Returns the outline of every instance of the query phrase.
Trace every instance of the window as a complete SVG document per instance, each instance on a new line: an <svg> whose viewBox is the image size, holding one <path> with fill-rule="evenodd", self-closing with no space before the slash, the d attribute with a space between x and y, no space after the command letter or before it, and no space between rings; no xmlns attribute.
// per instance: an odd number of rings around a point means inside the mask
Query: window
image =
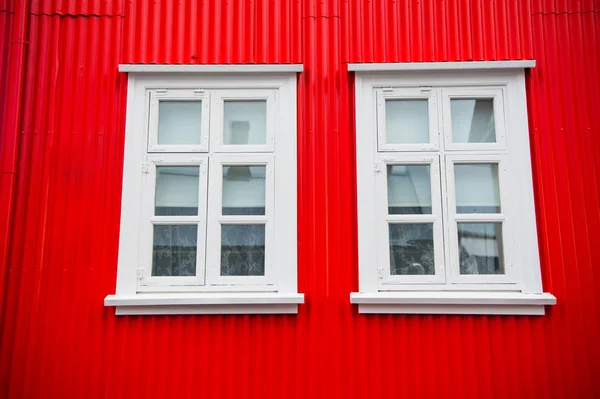
<svg viewBox="0 0 600 399"><path fill-rule="evenodd" d="M542 291L535 219L526 108L524 67L534 66L531 61L511 62L392 64L352 64L350 69L356 71L356 125L359 251L359 292L351 294L351 300L363 313L461 313L544 314L544 305L555 303L555 297Z"/></svg>
<svg viewBox="0 0 600 399"><path fill-rule="evenodd" d="M107 296L104 304L117 307L117 314L248 313L295 313L304 296L297 293L296 220L296 73L302 69L299 65L199 66L121 65L120 70L129 74L123 181L122 213L116 294Z"/></svg>

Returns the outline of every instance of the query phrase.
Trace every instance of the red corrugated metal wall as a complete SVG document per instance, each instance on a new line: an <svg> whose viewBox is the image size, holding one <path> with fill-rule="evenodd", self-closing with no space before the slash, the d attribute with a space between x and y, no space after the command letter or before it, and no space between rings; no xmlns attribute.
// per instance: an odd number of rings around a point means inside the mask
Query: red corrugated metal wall
<svg viewBox="0 0 600 399"><path fill-rule="evenodd" d="M16 171L1 169L3 178L17 177L12 205L3 204L0 219L11 221L7 265L0 264L2 303L0 339L0 397L171 397L278 398L331 397L348 398L403 397L592 397L600 394L600 182L600 2L596 0L386 0L256 0L54 1L31 0L28 12L27 47ZM347 72L347 62L384 62L531 59L539 61L528 77L528 97L537 213L544 288L557 296L559 302L542 317L360 315L349 303L349 292L357 290L357 254L353 76ZM118 243L126 88L126 75L117 72L118 63L303 63L306 71L299 75L298 121L299 175L299 290L307 295L298 315L115 317L113 308L103 308L103 296L114 292ZM18 19L17 2L0 1L0 104L6 110L13 99L5 97L11 83L8 71L11 26Z"/></svg>

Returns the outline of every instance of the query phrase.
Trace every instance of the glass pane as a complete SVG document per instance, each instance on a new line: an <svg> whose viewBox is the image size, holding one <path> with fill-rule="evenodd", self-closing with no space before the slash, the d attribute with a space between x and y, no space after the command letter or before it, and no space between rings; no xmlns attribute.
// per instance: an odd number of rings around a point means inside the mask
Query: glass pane
<svg viewBox="0 0 600 399"><path fill-rule="evenodd" d="M264 275L265 263L265 224L259 224L251 225L247 224L243 225L223 224L221 232L221 276L260 276Z"/></svg>
<svg viewBox="0 0 600 399"><path fill-rule="evenodd" d="M434 258L433 233L433 223L413 224L403 223L405 224L394 223L389 225L390 275L435 275Z"/></svg>
<svg viewBox="0 0 600 399"><path fill-rule="evenodd" d="M154 225L153 253L152 268L152 276L196 276L197 243L197 225Z"/></svg>
<svg viewBox="0 0 600 399"><path fill-rule="evenodd" d="M451 99L451 106L452 135L454 143L491 143L496 142L494 113L493 106L493 99Z"/></svg>
<svg viewBox="0 0 600 399"><path fill-rule="evenodd" d="M223 166L223 194L222 215L265 215L265 186L266 166Z"/></svg>
<svg viewBox="0 0 600 399"><path fill-rule="evenodd" d="M389 214L432 214L432 209L430 170L429 165L387 165L388 210Z"/></svg>
<svg viewBox="0 0 600 399"><path fill-rule="evenodd" d="M156 169L156 185L155 208L155 215L160 216L167 216L198 215L199 172L199 166L158 166Z"/></svg>
<svg viewBox="0 0 600 399"><path fill-rule="evenodd" d="M455 164L455 180L457 213L501 213L498 173L498 164Z"/></svg>
<svg viewBox="0 0 600 399"><path fill-rule="evenodd" d="M386 142L392 144L430 143L429 132L428 100L385 100L386 109L385 113L386 117Z"/></svg>
<svg viewBox="0 0 600 399"><path fill-rule="evenodd" d="M460 269L460 274L505 274L504 266L502 235L502 223L458 223L458 235L459 247Z"/></svg>
<svg viewBox="0 0 600 399"><path fill-rule="evenodd" d="M266 144L266 114L267 104L266 100L254 100L250 101L224 101L224 131L223 144L227 145L260 144Z"/></svg>
<svg viewBox="0 0 600 399"><path fill-rule="evenodd" d="M158 144L171 145L192 145L201 143L201 125L202 101L159 101L159 116L158 139Z"/></svg>

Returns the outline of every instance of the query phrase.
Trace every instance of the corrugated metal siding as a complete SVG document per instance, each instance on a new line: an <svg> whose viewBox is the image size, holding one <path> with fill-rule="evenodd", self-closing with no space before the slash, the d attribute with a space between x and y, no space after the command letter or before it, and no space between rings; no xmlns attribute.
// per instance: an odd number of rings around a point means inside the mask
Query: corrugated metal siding
<svg viewBox="0 0 600 399"><path fill-rule="evenodd" d="M600 262L600 160L600 53L600 6L598 1L487 0L289 1L246 0L234 1L32 1L14 220L0 339L0 397L337 397L341 398L378 397L593 397L600 389L600 273L595 269ZM357 290L355 170L353 76L346 71L346 62L379 62L530 59L539 61L527 79L537 212L544 287L559 299L544 317L359 315L349 303L349 292ZM299 288L308 298L297 316L190 316L114 317L114 309L102 307L104 295L114 292L119 226L126 76L117 72L117 63L305 63L298 85L299 211ZM6 31L12 14L0 12L0 32Z"/></svg>

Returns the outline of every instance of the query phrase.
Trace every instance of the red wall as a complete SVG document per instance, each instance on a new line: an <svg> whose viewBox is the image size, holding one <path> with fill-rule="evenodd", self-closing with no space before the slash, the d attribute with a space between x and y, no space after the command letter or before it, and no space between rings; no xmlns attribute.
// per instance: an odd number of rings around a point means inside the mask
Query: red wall
<svg viewBox="0 0 600 399"><path fill-rule="evenodd" d="M30 0L17 164L15 171L3 164L2 178L16 178L15 192L2 191L15 201L2 204L0 218L10 225L6 262L0 263L2 310L0 321L0 398L99 397L356 398L440 396L471 397L591 397L600 394L600 3L596 0L381 0L171 0L140 1L111 0ZM358 289L353 77L345 65L349 63L536 59L538 66L528 74L528 98L537 214L544 289L556 295L559 303L541 317L359 315L348 294ZM304 63L298 82L299 224L299 291L307 295L298 315L115 317L113 308L103 308L103 297L115 290L119 228L127 75L117 72L118 63ZM15 99L4 96L15 83L8 72L10 36L23 2L0 0L0 104L4 110ZM2 131L0 143L15 131Z"/></svg>

